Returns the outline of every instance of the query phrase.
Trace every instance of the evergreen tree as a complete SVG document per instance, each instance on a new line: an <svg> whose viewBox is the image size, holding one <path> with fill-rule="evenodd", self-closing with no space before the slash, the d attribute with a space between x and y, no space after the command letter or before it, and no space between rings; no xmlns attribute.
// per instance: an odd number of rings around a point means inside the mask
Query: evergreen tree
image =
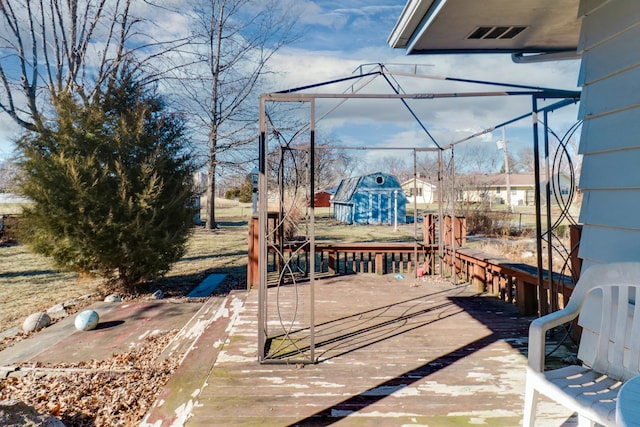
<svg viewBox="0 0 640 427"><path fill-rule="evenodd" d="M253 198L253 186L251 176L247 175L240 188L239 195L239 201L243 203L248 203L252 202Z"/></svg>
<svg viewBox="0 0 640 427"><path fill-rule="evenodd" d="M193 209L188 208L194 194L192 179L195 168L191 155L184 150L186 142L184 121L179 117L169 113L155 91L142 88L134 74L125 68L118 77L113 79L88 103L78 103L67 93L54 98L55 118L44 127L22 138L17 145L21 155L20 164L25 171L22 192L36 203L24 211L25 240L36 252L52 257L59 267L105 276L125 291L141 290L139 286L164 274L184 253L191 228Z"/></svg>

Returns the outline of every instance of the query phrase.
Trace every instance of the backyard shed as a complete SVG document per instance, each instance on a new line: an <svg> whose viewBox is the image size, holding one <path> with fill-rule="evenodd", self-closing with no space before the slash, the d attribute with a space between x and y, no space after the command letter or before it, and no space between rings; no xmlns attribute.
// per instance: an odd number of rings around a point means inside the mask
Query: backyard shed
<svg viewBox="0 0 640 427"><path fill-rule="evenodd" d="M333 198L334 216L337 220L348 223L365 224L390 224L406 222L406 197L398 180L395 176L379 172L357 177L343 179L340 184Z"/></svg>
<svg viewBox="0 0 640 427"><path fill-rule="evenodd" d="M332 194L331 192L324 190L326 191L319 191L315 193L314 198L314 203L315 207L330 207L331 200Z"/></svg>

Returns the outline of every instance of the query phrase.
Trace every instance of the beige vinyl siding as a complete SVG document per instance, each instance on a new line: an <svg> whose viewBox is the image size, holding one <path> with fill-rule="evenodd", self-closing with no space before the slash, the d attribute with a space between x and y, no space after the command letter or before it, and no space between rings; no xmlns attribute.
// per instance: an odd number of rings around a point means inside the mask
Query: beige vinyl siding
<svg viewBox="0 0 640 427"><path fill-rule="evenodd" d="M584 122L580 143L580 153L584 155L579 187L584 191L580 220L584 225L579 254L585 261L584 266L601 262L640 260L640 0L612 0L608 1L582 0L580 8L582 23L581 36L579 48L583 53L579 83L583 88L579 116Z"/></svg>

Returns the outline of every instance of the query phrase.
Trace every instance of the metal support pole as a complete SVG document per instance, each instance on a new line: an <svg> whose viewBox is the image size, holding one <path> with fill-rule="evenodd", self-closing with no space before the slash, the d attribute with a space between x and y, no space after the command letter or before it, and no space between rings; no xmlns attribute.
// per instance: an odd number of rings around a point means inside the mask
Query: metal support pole
<svg viewBox="0 0 640 427"><path fill-rule="evenodd" d="M310 288L310 359L313 364L315 361L315 196L314 198L315 190L315 99L310 102L310 135L309 164L308 168L310 176L309 182L310 190L310 233L309 240L310 262L309 270Z"/></svg>
<svg viewBox="0 0 640 427"><path fill-rule="evenodd" d="M258 279L259 300L258 311L258 361L263 363L265 356L265 350L267 329L267 273L267 237L268 227L266 203L267 193L266 156L268 141L266 127L265 98L261 96L259 108L259 129L258 192L261 208L258 212L258 228L257 232L259 236Z"/></svg>
<svg viewBox="0 0 640 427"><path fill-rule="evenodd" d="M417 224L418 220L417 195L417 152L414 148L413 153L414 191L414 216L413 214L414 222L414 262L415 266L414 271L414 277L418 278L417 277L418 263L417 247L418 235L418 228Z"/></svg>
<svg viewBox="0 0 640 427"><path fill-rule="evenodd" d="M541 202L540 170L538 124L538 113L537 96L532 96L533 139L534 161L535 191L536 232L537 266L537 284L538 290L537 294L538 304L538 317L542 316L546 314L547 310L546 298L544 290L543 265L542 254L543 249L542 244Z"/></svg>
<svg viewBox="0 0 640 427"><path fill-rule="evenodd" d="M550 311L554 313L557 309L556 304L557 297L554 292L553 275L553 245L551 200L551 173L549 149L548 111L544 110L544 144L545 166L545 177L546 183L545 187L546 207L546 214L547 228L546 232L547 240L547 254L548 258L547 262L550 303Z"/></svg>
<svg viewBox="0 0 640 427"><path fill-rule="evenodd" d="M456 240L455 207L455 166L454 147L451 147L451 189L452 193L451 212L451 218L450 222L451 226L451 241L452 265L452 269L451 282L455 285L457 281L456 262Z"/></svg>
<svg viewBox="0 0 640 427"><path fill-rule="evenodd" d="M442 275L444 271L443 269L444 267L443 263L444 259L444 239L443 230L444 214L443 209L444 193L443 182L444 184L443 173L443 169L442 165L443 161L442 150L438 151L438 189L439 197L438 210L439 222L438 226L439 230L438 248L440 269L440 274Z"/></svg>

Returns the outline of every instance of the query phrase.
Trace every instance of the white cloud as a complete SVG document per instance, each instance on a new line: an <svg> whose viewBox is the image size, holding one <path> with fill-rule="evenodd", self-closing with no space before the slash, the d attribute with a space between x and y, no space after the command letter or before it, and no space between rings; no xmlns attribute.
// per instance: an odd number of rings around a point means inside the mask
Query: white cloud
<svg viewBox="0 0 640 427"><path fill-rule="evenodd" d="M452 55L406 56L404 50L392 49L385 42L405 4L404 0L390 2L357 0L287 0L302 12L300 23L308 30L298 42L279 51L268 66L275 72L266 87L274 91L314 84L348 76L362 64L386 63L390 69L429 75L434 78L394 77L403 91L415 93L465 93L471 91L493 91L516 90L499 86L478 85L442 80L443 77L500 82L576 90L579 61L569 61L529 64L514 64L508 55ZM446 145L470 134L531 111L531 98L518 96L465 98L461 96L448 99L414 100L406 101L437 141ZM319 125L326 132L334 132L346 144L376 143L381 144L425 144L429 138L398 99L379 101L350 100L326 117ZM188 29L185 16L174 12L183 0L164 0L154 3L153 14L147 17L154 24L147 27L150 37L160 40L184 34ZM509 138L517 139L530 137L531 119L526 119L509 126ZM554 113L553 119L565 129L576 120L576 109L572 108ZM363 90L373 93L392 93L392 88L379 76ZM315 89L319 91L341 93L356 81ZM13 136L6 131L7 116L0 114L0 142ZM318 101L318 117L338 102ZM478 141L490 142L500 138L500 132L479 136ZM141 3L135 7L150 8L147 4ZM143 15L146 10L138 9L135 14Z"/></svg>
<svg viewBox="0 0 640 427"><path fill-rule="evenodd" d="M432 93L452 96L439 99L406 100L412 109L431 133L440 136L437 140L445 145L531 112L531 96L491 96L465 97L469 92L504 92L521 90L513 87L494 85L483 85L444 80L444 78L472 80L575 90L579 63L575 61L535 64L514 64L508 55L444 55L424 57L416 56L401 57L406 65L412 61L420 63L417 68L397 65L399 56L390 56L390 69L404 71L416 69L418 74L426 74L432 77L428 79L416 77L396 77L405 93ZM312 52L289 49L280 52L272 66L279 71L279 89L290 88L328 81L349 75L365 60L359 60L360 51L355 52L351 60L333 55L329 52ZM369 100L349 100L324 119L322 125L333 132L349 124L354 125L390 123L408 128L410 132L421 137L424 133L417 122L399 100ZM554 114L554 119L564 128L576 121L576 108L568 108ZM370 84L362 92L390 94L394 92L381 76L374 84ZM508 126L525 130L525 137L530 137L532 120L529 116ZM313 92L340 93L353 82L313 89ZM317 104L318 116L330 107L324 105L336 105L338 100L318 100ZM494 141L502 136L488 133L475 138L480 141ZM375 61L387 62L381 53Z"/></svg>

